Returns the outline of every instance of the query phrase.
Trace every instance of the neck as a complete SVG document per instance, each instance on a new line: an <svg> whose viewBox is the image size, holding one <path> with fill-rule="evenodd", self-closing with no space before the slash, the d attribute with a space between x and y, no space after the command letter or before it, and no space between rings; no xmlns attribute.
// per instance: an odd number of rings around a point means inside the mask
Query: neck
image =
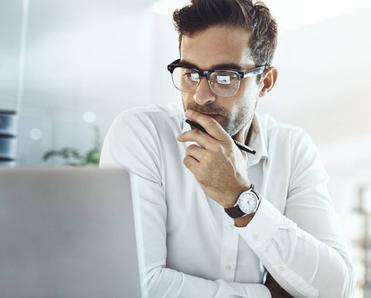
<svg viewBox="0 0 371 298"><path fill-rule="evenodd" d="M233 139L237 140L242 143L246 145L249 145L251 141L253 133L256 132L257 132L257 128L255 120L255 118L254 116L250 123L241 129L237 134L233 136Z"/></svg>

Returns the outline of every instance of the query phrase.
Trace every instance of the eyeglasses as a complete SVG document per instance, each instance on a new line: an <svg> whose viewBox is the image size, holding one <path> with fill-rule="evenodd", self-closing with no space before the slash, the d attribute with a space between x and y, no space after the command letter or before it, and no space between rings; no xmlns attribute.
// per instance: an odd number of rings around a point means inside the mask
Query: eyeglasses
<svg viewBox="0 0 371 298"><path fill-rule="evenodd" d="M173 83L176 88L182 92L187 93L194 93L199 85L202 78L203 77L207 78L208 84L211 90L215 95L223 97L231 97L237 94L240 87L240 80L246 78L261 75L269 66L267 65L259 66L253 69L244 71L242 70L228 69L224 70L222 69L200 70L195 67L180 62L179 58L167 66L168 71L171 73Z"/></svg>

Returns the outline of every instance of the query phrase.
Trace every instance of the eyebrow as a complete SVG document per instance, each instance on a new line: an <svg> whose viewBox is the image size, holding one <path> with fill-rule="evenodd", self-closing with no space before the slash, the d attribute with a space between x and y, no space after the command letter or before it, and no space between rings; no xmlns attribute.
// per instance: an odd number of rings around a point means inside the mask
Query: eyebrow
<svg viewBox="0 0 371 298"><path fill-rule="evenodd" d="M234 63L222 63L224 64L220 64L212 65L210 69L235 69L240 70L244 69L239 65ZM201 69L196 65L183 59L181 59L180 62L181 64L185 64L185 65L199 69Z"/></svg>

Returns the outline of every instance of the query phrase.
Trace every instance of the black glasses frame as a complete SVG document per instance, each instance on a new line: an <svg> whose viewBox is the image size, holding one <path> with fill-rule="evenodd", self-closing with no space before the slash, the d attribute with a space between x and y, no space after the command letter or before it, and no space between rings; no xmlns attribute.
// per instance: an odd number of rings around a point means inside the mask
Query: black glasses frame
<svg viewBox="0 0 371 298"><path fill-rule="evenodd" d="M225 69L217 69L201 70L193 66L187 65L189 64L180 63L180 59L178 59L170 63L167 67L168 70L172 75L176 67L183 67L188 68L195 71L197 73L198 73L201 78L204 77L208 79L209 81L210 76L213 72L220 71L230 71L235 73L238 74L240 80L244 78L260 75L267 69L271 66L267 65L264 65L258 66L250 70Z"/></svg>

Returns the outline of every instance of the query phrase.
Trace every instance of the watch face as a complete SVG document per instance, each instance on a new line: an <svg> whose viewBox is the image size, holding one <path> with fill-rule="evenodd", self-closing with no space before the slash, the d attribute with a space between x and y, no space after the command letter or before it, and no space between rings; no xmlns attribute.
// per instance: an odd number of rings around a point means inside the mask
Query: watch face
<svg viewBox="0 0 371 298"><path fill-rule="evenodd" d="M245 192L247 193L243 193L238 202L239 207L244 213L249 214L254 212L257 206L258 202L258 200L255 194L251 192Z"/></svg>

